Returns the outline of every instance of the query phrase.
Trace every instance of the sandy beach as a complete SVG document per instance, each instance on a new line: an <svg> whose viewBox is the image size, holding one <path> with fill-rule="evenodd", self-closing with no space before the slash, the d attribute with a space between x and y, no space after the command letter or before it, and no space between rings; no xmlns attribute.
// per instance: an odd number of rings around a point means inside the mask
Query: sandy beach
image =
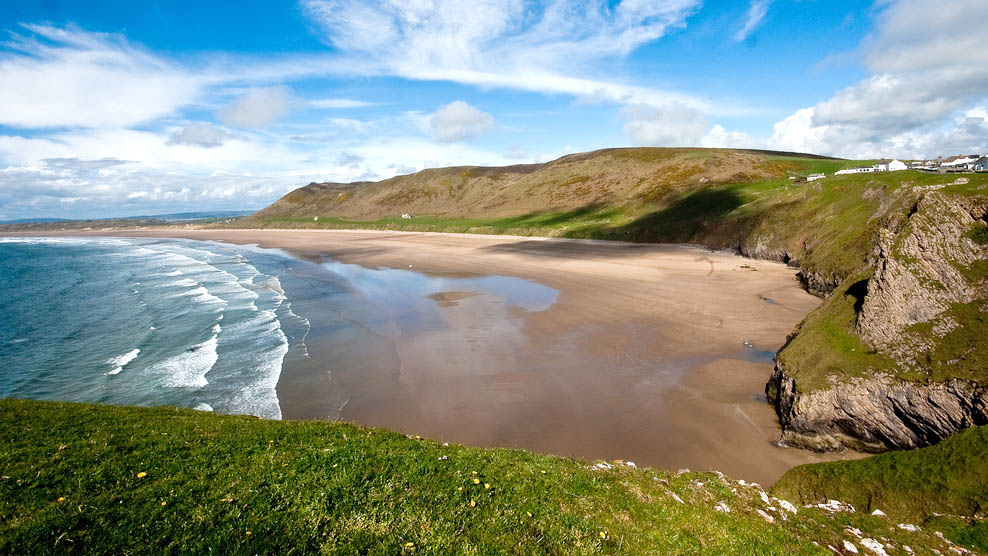
<svg viewBox="0 0 988 556"><path fill-rule="evenodd" d="M338 418L464 444L517 447L583 458L633 461L640 466L718 470L735 477L770 484L793 465L836 458L772 445L780 433L773 409L764 401L763 386L772 368L770 356L819 300L801 290L790 267L687 246L445 234L355 231L232 230L109 231L106 235L205 239L283 249L309 261L337 260L338 272L387 268L419 273L452 287L409 302L407 296L391 298L396 309L378 323L368 324L381 345L349 349L320 327L318 295L307 306L313 330L308 341L310 361L284 369L277 389L285 418ZM489 275L523 280L503 287L555 292L546 306L507 303L476 280ZM438 324L415 317L420 307L440 316Z"/></svg>

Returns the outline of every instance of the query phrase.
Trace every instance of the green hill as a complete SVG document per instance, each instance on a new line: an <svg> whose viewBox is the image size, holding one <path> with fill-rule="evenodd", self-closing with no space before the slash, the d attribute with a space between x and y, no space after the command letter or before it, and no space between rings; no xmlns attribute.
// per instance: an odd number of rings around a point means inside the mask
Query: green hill
<svg viewBox="0 0 988 556"><path fill-rule="evenodd" d="M937 536L937 530L905 531L886 518L814 508L792 508L753 485L714 474L638 469L619 462L597 464L515 450L470 448L341 423L272 421L170 408L132 408L0 399L0 554L210 553L223 554L753 554L829 554L828 546L861 550L873 542L892 553L948 551L953 544ZM967 530L957 521L945 523L950 534L961 539Z"/></svg>

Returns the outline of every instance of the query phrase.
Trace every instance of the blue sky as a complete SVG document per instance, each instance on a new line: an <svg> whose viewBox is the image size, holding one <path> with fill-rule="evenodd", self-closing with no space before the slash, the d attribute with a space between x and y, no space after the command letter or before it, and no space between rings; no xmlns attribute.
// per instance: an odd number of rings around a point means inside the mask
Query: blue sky
<svg viewBox="0 0 988 556"><path fill-rule="evenodd" d="M303 0L299 2L85 2L13 0L0 9L0 218L112 216L188 210L259 208L307 182L381 179L430 167L467 164L497 165L545 161L570 152L631 145L770 148L858 158L886 156L913 158L988 151L988 37L969 21L984 14L985 0L954 0L944 7L924 0L833 1L813 0L599 0L532 2L524 0Z"/></svg>

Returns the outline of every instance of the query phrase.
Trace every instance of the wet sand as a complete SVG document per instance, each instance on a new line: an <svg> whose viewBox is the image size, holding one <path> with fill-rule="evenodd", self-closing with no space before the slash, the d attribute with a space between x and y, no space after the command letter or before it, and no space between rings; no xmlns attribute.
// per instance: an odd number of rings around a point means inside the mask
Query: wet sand
<svg viewBox="0 0 988 556"><path fill-rule="evenodd" d="M772 367L769 356L819 300L800 289L792 270L783 265L692 247L468 235L357 231L235 230L165 230L106 234L206 239L284 249L312 262L326 258L372 270L381 267L417 271L455 285L411 301L370 291L368 299L396 307L381 321L367 324L375 341L358 347L319 325L319 296L301 300L314 326L307 340L310 360L284 368L278 390L285 418L336 418L471 445L516 447L591 459L621 459L659 468L716 469L734 477L769 485L793 465L855 455L827 456L773 446L780 430L772 408L764 400L763 389ZM481 288L469 290L460 279L489 275L521 278L558 291L548 308L520 306ZM437 323L420 319L426 313L439 315Z"/></svg>

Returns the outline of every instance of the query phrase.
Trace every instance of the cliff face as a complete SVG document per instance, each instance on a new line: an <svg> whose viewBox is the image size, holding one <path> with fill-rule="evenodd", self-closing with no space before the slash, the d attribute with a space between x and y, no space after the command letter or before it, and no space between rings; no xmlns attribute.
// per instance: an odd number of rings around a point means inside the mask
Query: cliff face
<svg viewBox="0 0 988 556"><path fill-rule="evenodd" d="M890 449L910 449L934 444L962 428L988 423L988 391L983 384L988 338L979 334L988 319L988 286L983 266L988 257L988 246L981 241L988 213L988 199L945 194L936 188L914 188L918 199L904 218L888 218L878 231L878 242L863 274L840 286L847 303L853 303L853 329L872 359L891 362L882 368L869 368L855 374L836 368L814 382L806 379L798 358L784 356L794 336L783 350L765 392L777 411L783 429L782 440L785 444L824 451L848 448L874 452Z"/></svg>
<svg viewBox="0 0 988 556"><path fill-rule="evenodd" d="M778 364L765 390L771 403L775 404L783 430L781 441L785 445L821 451L836 451L847 448L868 452L880 452L890 449L911 449L932 445L961 429L988 423L988 389L971 381L953 380L943 383L922 384L902 381L886 376L869 379L856 378L829 388L800 394L795 380Z"/></svg>

